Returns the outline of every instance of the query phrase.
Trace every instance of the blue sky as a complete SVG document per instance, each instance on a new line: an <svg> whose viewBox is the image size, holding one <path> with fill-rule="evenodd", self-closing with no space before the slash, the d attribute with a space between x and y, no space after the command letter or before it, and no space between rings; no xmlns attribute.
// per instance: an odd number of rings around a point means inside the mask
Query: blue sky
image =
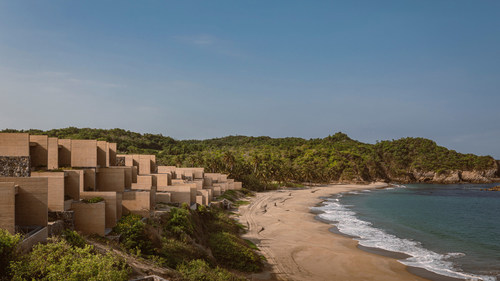
<svg viewBox="0 0 500 281"><path fill-rule="evenodd" d="M160 133L179 139L199 139L231 135L321 137L341 131L358 140L373 143L378 140L421 136L458 151L500 157L500 1L424 0L385 1L0 1L0 128L49 128L71 127L122 128L140 132Z"/></svg>

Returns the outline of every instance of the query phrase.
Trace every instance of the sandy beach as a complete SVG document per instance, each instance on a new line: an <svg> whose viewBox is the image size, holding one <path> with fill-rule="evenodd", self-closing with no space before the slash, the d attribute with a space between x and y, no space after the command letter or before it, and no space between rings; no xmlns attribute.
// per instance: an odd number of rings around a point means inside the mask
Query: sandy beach
<svg viewBox="0 0 500 281"><path fill-rule="evenodd" d="M308 209L321 201L320 197L351 190L358 190L384 187L383 183L368 185L332 185L300 190L288 190L259 193L252 199L250 204L239 208L239 219L241 223L248 226L248 233L243 237L256 243L270 264L274 277L269 274L257 274L252 276L253 280L305 280L426 280L408 272L406 266L400 263L396 259L378 255L361 250L357 248L357 242L350 238L329 232L330 225L314 220L314 215Z"/></svg>

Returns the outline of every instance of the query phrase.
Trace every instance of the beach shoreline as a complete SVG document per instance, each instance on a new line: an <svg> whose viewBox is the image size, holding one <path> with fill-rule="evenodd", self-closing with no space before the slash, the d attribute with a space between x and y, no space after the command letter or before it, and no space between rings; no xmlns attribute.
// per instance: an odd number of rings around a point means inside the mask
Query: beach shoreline
<svg viewBox="0 0 500 281"><path fill-rule="evenodd" d="M249 205L241 206L238 211L240 223L248 227L248 232L242 236L258 245L269 264L269 268L263 273L250 275L251 280L422 280L430 280L410 273L410 270L419 275L418 272L398 262L396 258L359 248L358 242L349 237L329 231L331 225L315 219L316 215L309 208L322 202L324 198L338 193L356 190L362 190L387 187L385 182L366 185L339 184L292 190L281 190L257 193Z"/></svg>

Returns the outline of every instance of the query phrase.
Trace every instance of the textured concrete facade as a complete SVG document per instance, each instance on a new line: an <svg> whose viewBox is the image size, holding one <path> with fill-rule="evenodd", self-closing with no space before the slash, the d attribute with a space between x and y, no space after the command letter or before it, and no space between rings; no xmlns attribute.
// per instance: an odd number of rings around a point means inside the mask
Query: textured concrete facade
<svg viewBox="0 0 500 281"><path fill-rule="evenodd" d="M105 236L105 227L106 223L105 214L106 211L105 202L94 203L75 202L71 205L74 212L74 221L75 229L85 234L96 234L101 236Z"/></svg>
<svg viewBox="0 0 500 281"><path fill-rule="evenodd" d="M196 188L194 191L194 200L192 200L191 191L191 186L187 185L181 185L183 186L178 186L158 187L157 190L159 192L167 192L171 194L171 198L170 198L172 203L185 203L190 204L195 202L196 200Z"/></svg>
<svg viewBox="0 0 500 281"><path fill-rule="evenodd" d="M48 218L48 178L35 178L31 177L27 178L7 177L0 177L0 182L6 182L13 183L18 186L18 191L15 200L16 211L15 218L16 225L23 226L47 226Z"/></svg>
<svg viewBox="0 0 500 281"><path fill-rule="evenodd" d="M59 151L58 138L54 138L50 137L48 139L48 150L47 169L51 170L60 168L59 167Z"/></svg>
<svg viewBox="0 0 500 281"><path fill-rule="evenodd" d="M108 143L109 155L109 166L117 166L116 160L117 154L117 143Z"/></svg>
<svg viewBox="0 0 500 281"><path fill-rule="evenodd" d="M97 160L97 140L71 140L71 167L98 167Z"/></svg>
<svg viewBox="0 0 500 281"><path fill-rule="evenodd" d="M25 133L0 133L0 156L15 156L13 157L22 156L30 156L30 138L29 134Z"/></svg>
<svg viewBox="0 0 500 281"><path fill-rule="evenodd" d="M145 216L149 217L149 211L150 213L152 203L151 202L150 192L146 191L127 191L122 194L122 198L123 214L124 215L131 213L139 214Z"/></svg>
<svg viewBox="0 0 500 281"><path fill-rule="evenodd" d="M96 177L96 189L100 191L112 191L123 192L125 189L125 173L124 169L106 168L99 168Z"/></svg>
<svg viewBox="0 0 500 281"><path fill-rule="evenodd" d="M31 176L35 178L40 177L48 178L48 197L47 202L49 211L64 211L65 209L64 200L65 202L65 172L33 172Z"/></svg>
<svg viewBox="0 0 500 281"><path fill-rule="evenodd" d="M97 141L97 162L98 166L103 168L108 167L109 167L109 150L108 143L105 141Z"/></svg>
<svg viewBox="0 0 500 281"><path fill-rule="evenodd" d="M48 136L44 135L29 135L30 144L30 148L31 166L37 168L47 167L48 161Z"/></svg>
<svg viewBox="0 0 500 281"><path fill-rule="evenodd" d="M172 185L171 174L166 174L167 173L163 174L156 174L156 180L157 178L156 186L160 187L164 187Z"/></svg>
<svg viewBox="0 0 500 281"><path fill-rule="evenodd" d="M59 166L62 167L71 167L71 142L73 142L69 139L58 139L59 153L58 151L59 162Z"/></svg>
<svg viewBox="0 0 500 281"><path fill-rule="evenodd" d="M119 212L117 208L121 209L122 204L121 199L121 193L118 197L116 192L84 192L79 195L83 199L91 199L97 197L103 197L105 204L105 227L110 228L114 227L121 216L121 210Z"/></svg>
<svg viewBox="0 0 500 281"><path fill-rule="evenodd" d="M156 192L156 203L171 203L171 194L167 192Z"/></svg>
<svg viewBox="0 0 500 281"><path fill-rule="evenodd" d="M79 200L79 194L84 191L84 170L65 170L66 175L65 180L65 186L66 194L74 200Z"/></svg>
<svg viewBox="0 0 500 281"><path fill-rule="evenodd" d="M95 191L96 189L96 173L95 169L84 169L84 190L81 191Z"/></svg>
<svg viewBox="0 0 500 281"><path fill-rule="evenodd" d="M0 182L0 228L6 229L8 231L12 234L16 233L15 232L15 198L17 191L14 182Z"/></svg>

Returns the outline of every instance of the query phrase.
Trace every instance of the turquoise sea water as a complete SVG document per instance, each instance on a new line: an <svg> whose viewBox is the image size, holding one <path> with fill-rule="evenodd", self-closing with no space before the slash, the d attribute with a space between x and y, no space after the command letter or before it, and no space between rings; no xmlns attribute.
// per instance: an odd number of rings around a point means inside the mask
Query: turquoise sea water
<svg viewBox="0 0 500 281"><path fill-rule="evenodd" d="M324 202L323 206L313 208L323 212L318 216L335 224L340 232L353 236L364 246L408 254L410 258L400 260L406 265L420 267L442 275L472 280L500 280L500 192L480 191L485 188L495 186L495 184L479 185L470 184L448 185L424 184L414 184L393 188L344 193L330 198Z"/></svg>

